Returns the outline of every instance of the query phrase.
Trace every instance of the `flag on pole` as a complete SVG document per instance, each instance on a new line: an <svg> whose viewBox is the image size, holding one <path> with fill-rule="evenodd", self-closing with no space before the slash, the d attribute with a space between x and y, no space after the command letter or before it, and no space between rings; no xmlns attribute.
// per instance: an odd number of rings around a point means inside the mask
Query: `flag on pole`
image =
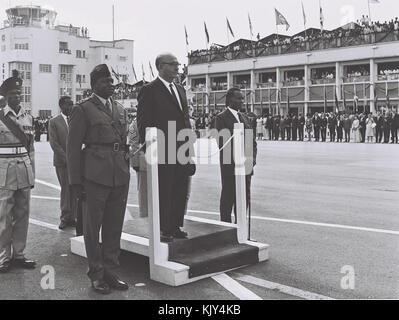
<svg viewBox="0 0 399 320"><path fill-rule="evenodd" d="M135 70L133 63L132 65L133 75L135 79L135 82L138 82L137 76Z"/></svg>
<svg viewBox="0 0 399 320"><path fill-rule="evenodd" d="M323 11L320 0L319 0L320 12L320 23L321 31L325 30L324 29L324 16Z"/></svg>
<svg viewBox="0 0 399 320"><path fill-rule="evenodd" d="M119 83L119 77L120 79L118 72L117 74L111 65L111 71L114 76L117 80Z"/></svg>
<svg viewBox="0 0 399 320"><path fill-rule="evenodd" d="M287 108L288 116L290 113L290 98L288 94L288 88L287 91Z"/></svg>
<svg viewBox="0 0 399 320"><path fill-rule="evenodd" d="M374 100L375 110L378 111L378 92L377 94L376 86L374 86Z"/></svg>
<svg viewBox="0 0 399 320"><path fill-rule="evenodd" d="M252 38L254 36L253 32L253 28L251 20L249 13L248 14L248 18L249 24L250 34Z"/></svg>
<svg viewBox="0 0 399 320"><path fill-rule="evenodd" d="M387 92L386 99L387 108L390 109L390 99L388 94Z"/></svg>
<svg viewBox="0 0 399 320"><path fill-rule="evenodd" d="M358 109L359 97L357 95L355 95L353 100L353 104L354 110L357 114L358 111Z"/></svg>
<svg viewBox="0 0 399 320"><path fill-rule="evenodd" d="M205 33L207 42L209 45L210 39L207 27L205 21L204 23Z"/></svg>
<svg viewBox="0 0 399 320"><path fill-rule="evenodd" d="M150 62L149 61L149 66L152 78L153 77L154 78L155 77L154 74L152 67Z"/></svg>
<svg viewBox="0 0 399 320"><path fill-rule="evenodd" d="M286 18L275 8L276 21L276 25L286 25L286 32L290 27L290 26Z"/></svg>
<svg viewBox="0 0 399 320"><path fill-rule="evenodd" d="M307 20L306 15L303 3L304 2L300 2L302 3L302 11L304 23L305 28L306 30L306 26Z"/></svg>
<svg viewBox="0 0 399 320"><path fill-rule="evenodd" d="M326 113L327 109L327 95L326 88L324 85L324 113Z"/></svg>
<svg viewBox="0 0 399 320"><path fill-rule="evenodd" d="M230 24L228 19L226 16L227 28L228 30L233 37L234 39L235 36Z"/></svg>
<svg viewBox="0 0 399 320"><path fill-rule="evenodd" d="M144 83L145 81L145 73L143 63L142 64L142 77Z"/></svg>
<svg viewBox="0 0 399 320"><path fill-rule="evenodd" d="M335 105L336 113L340 112L339 111L339 103L337 94L337 90L335 90Z"/></svg>
<svg viewBox="0 0 399 320"><path fill-rule="evenodd" d="M184 26L185 32L186 45L188 46L189 44L188 39L188 35L187 31L186 26Z"/></svg>

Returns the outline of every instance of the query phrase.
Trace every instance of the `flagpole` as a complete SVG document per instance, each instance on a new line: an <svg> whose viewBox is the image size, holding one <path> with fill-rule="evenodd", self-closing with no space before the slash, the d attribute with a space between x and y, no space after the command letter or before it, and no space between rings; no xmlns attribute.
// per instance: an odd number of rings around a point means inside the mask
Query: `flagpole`
<svg viewBox="0 0 399 320"><path fill-rule="evenodd" d="M367 0L368 5L369 17L370 22L371 20L371 13L370 4L370 0Z"/></svg>
<svg viewBox="0 0 399 320"><path fill-rule="evenodd" d="M227 17L226 18L226 22L227 36L227 45L231 44L230 43L229 30L229 23Z"/></svg>

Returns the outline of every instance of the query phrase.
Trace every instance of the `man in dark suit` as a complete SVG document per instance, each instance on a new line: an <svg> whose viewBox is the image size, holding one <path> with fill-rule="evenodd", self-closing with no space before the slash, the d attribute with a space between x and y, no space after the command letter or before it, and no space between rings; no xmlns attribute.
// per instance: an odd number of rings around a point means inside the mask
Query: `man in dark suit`
<svg viewBox="0 0 399 320"><path fill-rule="evenodd" d="M321 119L319 117L318 113L315 113L315 114L312 120L313 125L314 129L314 133L315 141L317 141L318 142L320 138L320 133Z"/></svg>
<svg viewBox="0 0 399 320"><path fill-rule="evenodd" d="M344 118L343 123L345 138L345 142L348 143L351 141L350 132L351 132L352 122L350 118L349 118L347 114L345 114Z"/></svg>
<svg viewBox="0 0 399 320"><path fill-rule="evenodd" d="M382 143L389 143L390 135L391 122L392 120L389 114L386 112L383 117L383 126L384 142Z"/></svg>
<svg viewBox="0 0 399 320"><path fill-rule="evenodd" d="M146 128L154 127L163 132L165 139L165 162L158 165L159 189L160 225L161 237L161 241L166 242L171 242L174 238L183 239L188 237L187 233L179 228L183 226L189 177L195 173L195 166L189 157L185 159L177 159L177 151L186 141L177 141L177 133L185 129L192 133L189 117L186 95L184 88L174 82L178 74L179 68L179 63L174 55L168 53L157 56L155 64L159 74L158 78L142 88L138 96L138 109L137 120L140 142L145 143ZM190 143L190 149L192 150L192 143L195 138L194 136ZM174 126L176 130L169 130L169 126ZM188 164L180 160L189 160ZM168 143L173 140L172 146ZM162 154L158 159L162 159Z"/></svg>
<svg viewBox="0 0 399 320"><path fill-rule="evenodd" d="M253 174L253 168L256 163L257 146L255 136L250 130L253 129L249 119L245 115L240 112L242 108L244 100L243 94L239 88L232 88L228 90L226 97L226 109L217 116L215 126L219 133L226 128L232 137L235 123L243 123L245 131L244 141L246 162L245 161L246 187L246 192L247 206L249 206L250 198L250 194L251 178ZM220 161L222 188L220 203L220 207L221 221L231 223L231 213L234 206L235 222L237 222L236 201L235 174L235 167L233 153L233 140L226 146L227 152L224 150L220 152ZM223 146L226 138L220 135L218 141L219 149ZM248 144L252 144L252 149L248 148ZM248 150L253 150L252 154L248 154ZM229 159L224 158L229 155Z"/></svg>
<svg viewBox="0 0 399 320"><path fill-rule="evenodd" d="M93 289L98 293L109 294L112 288L118 290L128 290L128 285L117 277L116 270L119 265L120 242L126 207L129 186L130 176L127 140L127 117L124 109L110 98L114 92L113 79L107 66L103 64L95 67L89 76L93 95L74 107L71 116L67 141L67 157L69 180L78 198L84 198L83 232L89 267L88 275L91 280ZM102 240L101 247L99 241L100 228ZM81 150L84 143L85 148Z"/></svg>
<svg viewBox="0 0 399 320"><path fill-rule="evenodd" d="M391 143L398 143L398 131L397 133L399 126L399 116L397 112L396 111L392 111L391 116Z"/></svg>
<svg viewBox="0 0 399 320"><path fill-rule="evenodd" d="M383 130L383 125L384 121L383 116L382 117L380 110L379 112L378 110L377 115L374 120L375 120L376 125L375 130L376 128L376 143L380 143L382 142Z"/></svg>
<svg viewBox="0 0 399 320"><path fill-rule="evenodd" d="M324 113L323 112L320 121L320 130L322 141L323 142L327 141L326 140L327 124L327 119Z"/></svg>
<svg viewBox="0 0 399 320"><path fill-rule="evenodd" d="M292 141L297 141L297 134L299 122L297 117L295 114L292 118L291 127L292 125L291 129L292 127L292 133L291 138L292 136Z"/></svg>
<svg viewBox="0 0 399 320"><path fill-rule="evenodd" d="M299 115L298 124L298 131L299 141L303 141L304 139L304 130L305 122L305 117L301 114Z"/></svg>
<svg viewBox="0 0 399 320"><path fill-rule="evenodd" d="M285 127L287 139L287 141L290 141L291 139L292 121L292 119L290 115L288 115L290 114L286 115L285 120Z"/></svg>
<svg viewBox="0 0 399 320"><path fill-rule="evenodd" d="M273 138L276 142L277 141L279 140L280 128L280 115L273 117Z"/></svg>
<svg viewBox="0 0 399 320"><path fill-rule="evenodd" d="M67 96L62 96L59 101L59 106L61 110L61 114L58 116L50 120L49 125L49 139L50 145L53 151L53 164L56 170L57 177L61 188L61 198L60 205L61 213L59 229L63 230L67 227L74 227L76 224L76 216L73 207L73 202L71 188L70 188L67 170L66 153L66 146L68 131L69 119L73 104L71 98Z"/></svg>
<svg viewBox="0 0 399 320"><path fill-rule="evenodd" d="M363 143L365 142L366 134L366 119L367 119L366 115L362 113L359 120L360 128L359 130L361 135L361 142Z"/></svg>
<svg viewBox="0 0 399 320"><path fill-rule="evenodd" d="M336 132L337 122L337 118L333 115L335 114L331 113L328 119L328 125L330 137L330 142L335 142Z"/></svg>
<svg viewBox="0 0 399 320"><path fill-rule="evenodd" d="M286 118L283 116L281 116L280 121L280 128L281 140L285 141L283 140L285 140L286 123Z"/></svg>

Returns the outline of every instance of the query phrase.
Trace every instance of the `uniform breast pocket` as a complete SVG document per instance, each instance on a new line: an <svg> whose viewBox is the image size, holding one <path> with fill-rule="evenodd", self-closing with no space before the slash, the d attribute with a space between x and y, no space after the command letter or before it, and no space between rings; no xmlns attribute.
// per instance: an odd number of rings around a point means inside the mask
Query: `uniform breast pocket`
<svg viewBox="0 0 399 320"><path fill-rule="evenodd" d="M113 140L114 137L113 130L110 124L102 123L97 124L93 125L93 131L96 137L94 138L98 138L101 142L109 143L107 142L112 143L114 139Z"/></svg>
<svg viewBox="0 0 399 320"><path fill-rule="evenodd" d="M0 159L0 187L5 187L6 183L7 175L8 166L8 162L2 161L4 159Z"/></svg>

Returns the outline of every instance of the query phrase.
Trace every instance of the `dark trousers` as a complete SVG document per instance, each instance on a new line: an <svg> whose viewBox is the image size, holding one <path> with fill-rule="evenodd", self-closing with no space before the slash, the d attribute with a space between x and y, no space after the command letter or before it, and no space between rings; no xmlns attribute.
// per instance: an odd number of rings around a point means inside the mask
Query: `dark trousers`
<svg viewBox="0 0 399 320"><path fill-rule="evenodd" d="M398 142L397 128L395 127L396 128L391 128L391 142L394 143L396 142L397 144Z"/></svg>
<svg viewBox="0 0 399 320"><path fill-rule="evenodd" d="M350 142L350 138L351 140L350 135L350 129L346 130L348 129L343 130L345 131L345 142Z"/></svg>
<svg viewBox="0 0 399 320"><path fill-rule="evenodd" d="M273 140L274 136L273 138L273 132L272 128L268 128L269 136L269 140Z"/></svg>
<svg viewBox="0 0 399 320"><path fill-rule="evenodd" d="M76 211L74 205L74 201L69 183L68 175L66 167L55 167L58 180L61 187L61 196L60 203L61 215L60 220L66 222L72 221L76 219Z"/></svg>
<svg viewBox="0 0 399 320"><path fill-rule="evenodd" d="M389 128L385 128L384 131L384 143L389 143L390 134L390 130Z"/></svg>
<svg viewBox="0 0 399 320"><path fill-rule="evenodd" d="M274 140L278 141L279 139L279 132L280 132L279 128L275 128L274 131L274 135L273 136Z"/></svg>
<svg viewBox="0 0 399 320"><path fill-rule="evenodd" d="M383 134L383 131L381 127L377 126L376 127L376 143L381 143Z"/></svg>
<svg viewBox="0 0 399 320"><path fill-rule="evenodd" d="M188 177L182 165L176 164L163 164L158 166L159 188L160 227L160 231L167 234L171 234L175 232L177 228L183 226L188 188Z"/></svg>
<svg viewBox="0 0 399 320"><path fill-rule="evenodd" d="M316 126L314 128L314 136L316 141L319 141L320 139L320 127Z"/></svg>
<svg viewBox="0 0 399 320"><path fill-rule="evenodd" d="M337 127L337 140L340 142L342 142L343 138L343 128L341 127Z"/></svg>
<svg viewBox="0 0 399 320"><path fill-rule="evenodd" d="M237 223L236 200L236 194L235 175L231 176L226 176L222 177L222 189L220 201L220 207L221 221L231 223L231 213L234 206L235 223ZM246 195L247 209L250 201L250 192L251 180L252 176L248 174L245 178L246 182Z"/></svg>
<svg viewBox="0 0 399 320"><path fill-rule="evenodd" d="M287 127L286 130L287 141L290 141L291 139L291 128L289 127Z"/></svg>
<svg viewBox="0 0 399 320"><path fill-rule="evenodd" d="M297 141L297 127L292 127L292 136L291 134L292 141Z"/></svg>
<svg viewBox="0 0 399 320"><path fill-rule="evenodd" d="M304 140L304 128L303 126L299 126L298 128L298 132L299 140L302 141Z"/></svg>
<svg viewBox="0 0 399 320"><path fill-rule="evenodd" d="M334 127L330 127L329 129L330 137L330 142L335 142L336 132Z"/></svg>
<svg viewBox="0 0 399 320"><path fill-rule="evenodd" d="M366 128L363 128L363 127L359 130L360 132L361 138L361 142L363 143L365 142L365 138Z"/></svg>
<svg viewBox="0 0 399 320"><path fill-rule="evenodd" d="M281 140L285 140L285 129L283 128L282 127L280 131L281 135Z"/></svg>
<svg viewBox="0 0 399 320"><path fill-rule="evenodd" d="M83 183L86 196L84 203L83 218L83 231L86 250L89 266L88 276L93 281L104 278L104 274L114 274L114 270L119 266L120 242L124 219L128 194L129 184L116 187L109 187L86 180ZM101 228L102 245L100 247L99 238L99 232Z"/></svg>
<svg viewBox="0 0 399 320"><path fill-rule="evenodd" d="M321 134L322 142L325 142L326 140L326 138L327 128L323 127L320 129Z"/></svg>

